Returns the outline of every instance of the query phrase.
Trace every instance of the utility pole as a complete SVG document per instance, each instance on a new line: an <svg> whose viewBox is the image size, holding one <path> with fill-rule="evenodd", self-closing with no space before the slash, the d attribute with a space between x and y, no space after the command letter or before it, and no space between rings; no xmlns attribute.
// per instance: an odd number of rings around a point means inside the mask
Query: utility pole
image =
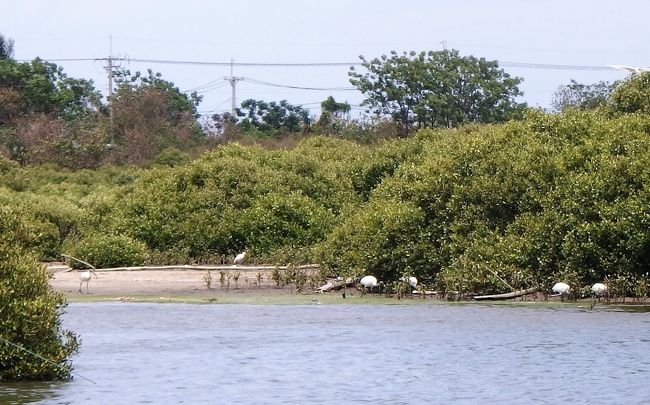
<svg viewBox="0 0 650 405"><path fill-rule="evenodd" d="M114 147L113 122L113 107L112 103L113 95L113 68L112 43L112 35L109 35L109 54L107 60L107 65L106 69L108 74L108 98L107 100L109 112L109 131L111 136L110 145Z"/></svg>
<svg viewBox="0 0 650 405"><path fill-rule="evenodd" d="M447 49L447 40L443 40L439 42L442 44L443 50L444 51L448 50Z"/></svg>
<svg viewBox="0 0 650 405"><path fill-rule="evenodd" d="M231 59L230 71L231 75L223 78L230 82L231 87L232 91L231 106L231 113L233 117L236 115L236 83L245 79L242 77L235 77L233 74L233 64L235 60Z"/></svg>

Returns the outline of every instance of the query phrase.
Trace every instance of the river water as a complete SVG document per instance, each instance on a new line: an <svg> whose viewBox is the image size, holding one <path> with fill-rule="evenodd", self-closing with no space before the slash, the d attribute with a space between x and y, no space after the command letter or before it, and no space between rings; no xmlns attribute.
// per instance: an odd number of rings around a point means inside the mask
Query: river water
<svg viewBox="0 0 650 405"><path fill-rule="evenodd" d="M72 303L64 316L64 326L82 336L82 348L73 359L77 376L70 382L0 384L0 404L42 403L47 404L265 404L372 403L383 404L456 403L529 403L650 404L650 313L632 313L478 305L214 305L122 303Z"/></svg>

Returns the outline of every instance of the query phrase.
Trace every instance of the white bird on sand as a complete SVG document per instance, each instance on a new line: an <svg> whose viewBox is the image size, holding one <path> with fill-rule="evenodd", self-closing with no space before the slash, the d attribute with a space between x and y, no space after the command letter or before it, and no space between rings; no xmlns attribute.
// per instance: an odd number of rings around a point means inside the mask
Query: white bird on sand
<svg viewBox="0 0 650 405"><path fill-rule="evenodd" d="M382 284L382 283L377 280L374 276L368 275L369 276L365 276L360 279L360 283L363 287L365 292L366 288L370 289L371 293L374 291L374 288Z"/></svg>
<svg viewBox="0 0 650 405"><path fill-rule="evenodd" d="M239 264L243 262L246 256L246 252L245 251L240 253L234 258L234 264Z"/></svg>
<svg viewBox="0 0 650 405"><path fill-rule="evenodd" d="M552 288L552 291L555 293L560 295L562 300L564 299L564 296L569 294L571 290L570 286L567 284L562 282L558 282L560 283L556 283Z"/></svg>
<svg viewBox="0 0 650 405"><path fill-rule="evenodd" d="M595 295L600 297L601 296L605 293L607 292L607 286L602 283L595 283L591 288L591 290Z"/></svg>
<svg viewBox="0 0 650 405"><path fill-rule="evenodd" d="M89 293L89 282L93 274L97 279L97 276L95 272L95 269L93 268L80 273L79 277L80 281L79 292L82 293L82 289L81 288L83 283L85 282L87 287L87 293Z"/></svg>

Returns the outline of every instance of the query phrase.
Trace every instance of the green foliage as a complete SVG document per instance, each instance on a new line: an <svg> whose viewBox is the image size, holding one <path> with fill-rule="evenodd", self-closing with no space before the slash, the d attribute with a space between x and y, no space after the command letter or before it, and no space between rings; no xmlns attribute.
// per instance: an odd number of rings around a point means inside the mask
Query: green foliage
<svg viewBox="0 0 650 405"><path fill-rule="evenodd" d="M574 80L571 80L570 84L561 86L557 90L553 96L552 105L555 110L561 112L569 108L586 109L593 109L607 107L610 101L611 95L613 91L619 83L610 83L602 81L594 84L588 85L578 83Z"/></svg>
<svg viewBox="0 0 650 405"><path fill-rule="evenodd" d="M24 247L23 243L32 239L33 229L24 226L10 209L1 208L0 216L0 338L0 381L31 380L54 380L70 378L72 367L68 359L78 350L79 343L76 336L71 332L62 329L59 315L65 303L61 294L53 292L49 286L47 273L44 267L38 263L37 257Z"/></svg>
<svg viewBox="0 0 650 405"><path fill-rule="evenodd" d="M377 145L372 149L365 159L359 161L353 164L352 182L355 190L364 200L368 200L371 193L381 182L385 178L392 176L399 166L407 161L413 161L419 157L423 146L420 140L414 139L409 140L393 141Z"/></svg>
<svg viewBox="0 0 650 405"><path fill-rule="evenodd" d="M324 132L338 132L342 130L345 124L343 117L344 115L348 114L351 108L347 102L341 103L337 102L332 96L330 96L321 103L321 115L317 123L317 127Z"/></svg>
<svg viewBox="0 0 650 405"><path fill-rule="evenodd" d="M240 108L237 111L237 116L242 118L239 125L246 132L250 132L256 130L266 134L277 134L298 132L309 126L311 122L308 111L299 106L290 105L285 99L278 102L266 102L262 100L257 100L249 99L243 101Z"/></svg>
<svg viewBox="0 0 650 405"><path fill-rule="evenodd" d="M612 95L612 102L614 111L625 113L637 113L650 114L650 72L644 72L642 73L633 75L618 86L614 91Z"/></svg>
<svg viewBox="0 0 650 405"><path fill-rule="evenodd" d="M170 147L163 150L152 160L155 165L167 166L172 167L181 165L186 163L190 161L190 156L186 153L174 147Z"/></svg>
<svg viewBox="0 0 650 405"><path fill-rule="evenodd" d="M319 250L320 261L326 274L339 274L356 277L371 274L382 280L395 280L402 274L424 275L428 252L426 237L423 233L424 215L413 203L387 200L371 204L350 217L330 234Z"/></svg>
<svg viewBox="0 0 650 405"><path fill-rule="evenodd" d="M362 65L368 72L359 74L353 67L349 73L350 81L368 98L364 101L376 114L389 115L408 132L413 124L421 127L455 127L462 124L474 122L485 123L503 122L519 115L524 105L515 103L515 98L521 95L517 85L521 82L521 78L513 78L499 68L497 62L473 57L461 57L457 50L435 52L431 51L418 53L414 52L399 54L393 51L390 56L384 56L369 61L361 55Z"/></svg>
<svg viewBox="0 0 650 405"><path fill-rule="evenodd" d="M199 260L208 257L234 254L247 247L258 254L268 254L277 249L305 247L321 239L333 227L335 215L356 199L348 177L340 172L343 168L336 164L336 153L326 157L325 148L300 146L292 151L266 152L260 149L231 144L216 149L202 158L177 168L153 171L136 184L130 195L120 200L108 221L116 231L144 242L154 251L180 250ZM332 160L332 166L325 165Z"/></svg>
<svg viewBox="0 0 650 405"><path fill-rule="evenodd" d="M264 252L268 252L279 246L304 247L309 246L323 239L332 226L334 218L331 212L311 199L297 192L293 192L289 194L271 192L257 199L252 207L242 212L242 219L240 223L245 233L255 244L255 249Z"/></svg>
<svg viewBox="0 0 650 405"><path fill-rule="evenodd" d="M105 268L143 265L146 261L148 257L146 246L142 243L123 235L97 234L85 236L85 237L71 246L71 255L79 258L91 264L97 268ZM76 268L83 265L73 260L70 265Z"/></svg>
<svg viewBox="0 0 650 405"><path fill-rule="evenodd" d="M62 68L53 63L46 62L38 58L30 62L17 62L11 59L0 59L0 86L3 92L13 91L11 98L12 106L2 106L5 113L4 120L0 120L0 126L18 118L18 116L37 113L54 114L68 121L90 114L97 110L99 106L101 95L94 87L92 82L82 79L69 78L64 72ZM7 114L10 110L14 114Z"/></svg>
<svg viewBox="0 0 650 405"><path fill-rule="evenodd" d="M420 164L400 167L394 179L381 185L374 196L387 199L396 197L413 202L426 213L425 222L434 243L431 249L441 252L438 262L431 263L431 269L442 269L438 282L448 289L480 293L501 292L510 290L495 274L513 286L547 285L567 272L576 274L576 279L585 284L603 280L607 275L627 271L633 274L644 274L649 241L647 205L648 160L648 119L639 117L626 117L612 121L597 113L572 112L557 117L530 111L525 123L488 128L463 136L451 133L434 135L436 149L426 149Z"/></svg>

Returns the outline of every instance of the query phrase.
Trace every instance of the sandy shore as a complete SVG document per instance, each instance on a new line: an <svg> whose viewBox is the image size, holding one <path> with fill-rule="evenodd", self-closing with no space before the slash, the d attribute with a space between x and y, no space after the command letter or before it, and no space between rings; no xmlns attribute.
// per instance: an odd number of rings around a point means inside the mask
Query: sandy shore
<svg viewBox="0 0 650 405"><path fill-rule="evenodd" d="M367 294L362 297L360 292L353 288L346 289L346 297L342 297L342 291L320 294L307 287L302 291L298 291L291 285L279 289L271 276L271 271L248 271L244 268L235 266L223 272L230 276L229 283L220 284L220 272L212 270L210 274L212 278L209 289L207 281L208 271L178 268L161 270L96 270L97 278L91 278L87 293L85 282L79 293L81 271L71 270L61 263L51 263L46 266L52 276L50 283L54 290L63 293L68 301L103 301L107 300L172 302L265 303L288 304L339 303L397 303L395 298ZM559 298L545 299L537 299L475 302L489 305L502 304L549 306L567 306L589 307L592 299L584 299L577 302L560 302ZM401 300L401 304L416 303L451 303L447 300L431 297L423 300L415 297ZM646 299L641 301L628 298L625 305L649 307L650 301ZM455 301L459 304L467 304L473 301ZM238 274L238 281L233 280L233 274ZM599 309L607 306L603 303L599 304ZM620 306L620 301L611 308Z"/></svg>
<svg viewBox="0 0 650 405"><path fill-rule="evenodd" d="M81 271L71 270L64 265L56 263L48 265L48 270L52 275L50 283L54 290L64 293L68 297L96 296L111 297L134 296L203 296L208 297L223 294L295 294L295 289L289 285L280 290L272 279L270 271L248 271L233 266L232 270L226 271L226 279L221 284L219 271L184 269L146 270L97 270L89 283L87 292L85 282L81 287L82 293L79 292ZM208 288L208 277L212 278Z"/></svg>

